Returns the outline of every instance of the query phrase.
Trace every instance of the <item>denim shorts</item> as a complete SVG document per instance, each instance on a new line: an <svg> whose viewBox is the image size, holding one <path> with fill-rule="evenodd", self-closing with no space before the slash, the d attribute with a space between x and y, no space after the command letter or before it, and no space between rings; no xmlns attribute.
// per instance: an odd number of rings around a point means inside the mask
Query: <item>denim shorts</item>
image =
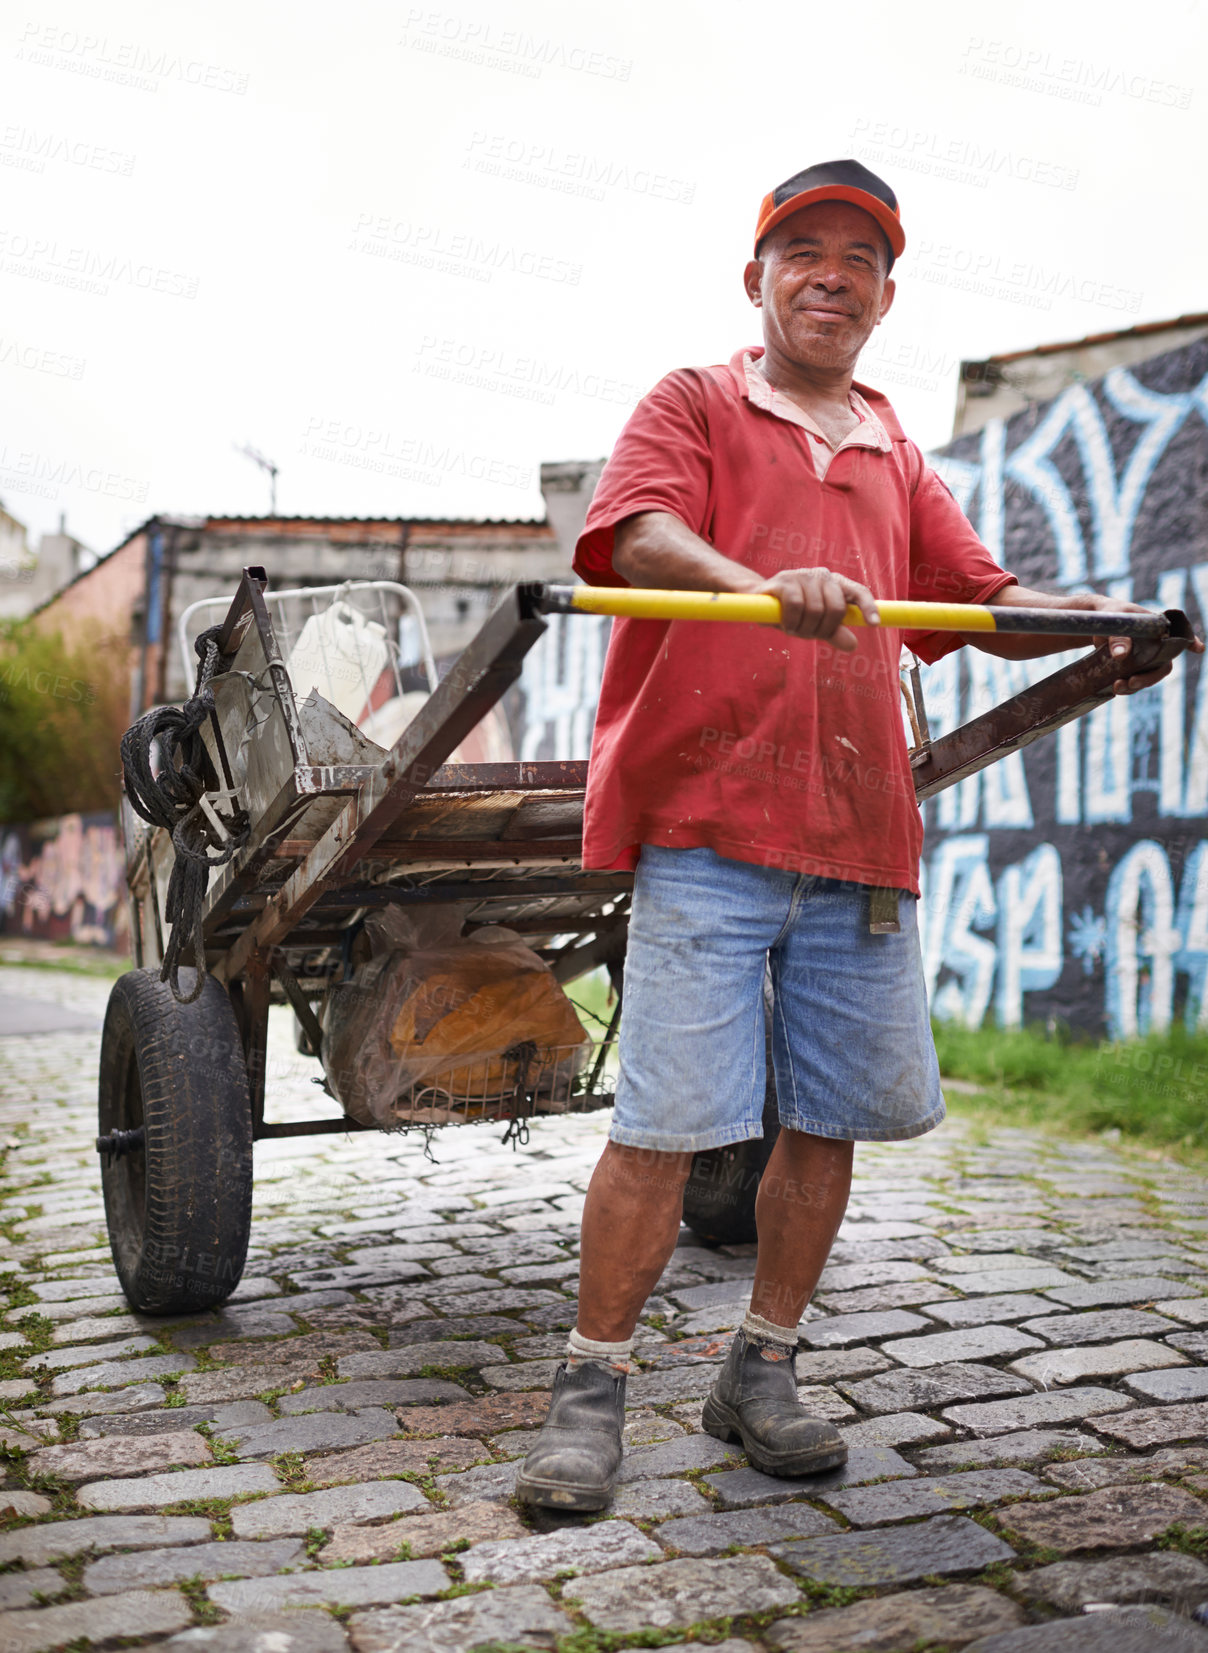
<svg viewBox="0 0 1208 1653"><path fill-rule="evenodd" d="M868 1141L914 1138L941 1123L945 1112L929 1019L913 895L899 895L900 934L869 933L869 891L859 885L724 859L708 848L676 849L643 846L636 874L624 978L617 1092L610 1137L620 1144L667 1152L698 1151L761 1136L765 1088L764 979L770 964L773 1004L772 1045L780 1121L786 1128L827 1138Z"/></svg>

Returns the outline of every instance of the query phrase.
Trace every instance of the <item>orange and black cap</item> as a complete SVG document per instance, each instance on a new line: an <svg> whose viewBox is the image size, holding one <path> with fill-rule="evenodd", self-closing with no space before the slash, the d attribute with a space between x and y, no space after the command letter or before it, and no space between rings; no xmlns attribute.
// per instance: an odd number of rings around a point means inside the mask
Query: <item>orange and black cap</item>
<svg viewBox="0 0 1208 1653"><path fill-rule="evenodd" d="M755 236L755 257L759 255L759 246L768 233L793 213L822 201L837 200L848 202L868 212L884 232L890 248L889 269L904 249L905 238L900 221L898 201L892 189L874 173L853 159L843 159L808 167L789 178L765 197L760 207Z"/></svg>

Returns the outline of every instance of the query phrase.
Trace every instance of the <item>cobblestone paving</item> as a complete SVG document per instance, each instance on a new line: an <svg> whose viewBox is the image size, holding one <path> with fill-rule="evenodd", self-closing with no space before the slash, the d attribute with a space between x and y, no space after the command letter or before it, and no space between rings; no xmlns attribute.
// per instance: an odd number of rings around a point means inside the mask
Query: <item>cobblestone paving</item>
<svg viewBox="0 0 1208 1653"><path fill-rule="evenodd" d="M0 1037L0 1140L8 1149L0 1192L0 1267L8 1303L0 1328L0 1648L12 1653L104 1642L233 1653L451 1653L497 1646L595 1653L662 1640L685 1648L830 1653L848 1649L966 1648L983 1653L1208 1647L1208 1407L1208 1179L1159 1159L1004 1130L988 1138L954 1122L915 1143L861 1149L850 1211L803 1331L798 1377L811 1404L843 1429L851 1451L845 1470L799 1482L768 1479L700 1430L700 1408L749 1291L750 1249L707 1250L687 1231L643 1317L627 1430L629 1453L614 1506L597 1519L534 1516L511 1501L516 1467L541 1419L574 1304L578 1214L608 1116L538 1123L520 1152L500 1146L498 1129L445 1131L432 1141L376 1134L267 1142L257 1147L254 1237L244 1281L222 1312L168 1323L130 1312L109 1263L93 1138L98 1034L108 983L62 972L4 968L0 997L33 1002L72 1011L63 1028ZM316 1115L328 1107L275 1012L270 1051L269 1117Z"/></svg>

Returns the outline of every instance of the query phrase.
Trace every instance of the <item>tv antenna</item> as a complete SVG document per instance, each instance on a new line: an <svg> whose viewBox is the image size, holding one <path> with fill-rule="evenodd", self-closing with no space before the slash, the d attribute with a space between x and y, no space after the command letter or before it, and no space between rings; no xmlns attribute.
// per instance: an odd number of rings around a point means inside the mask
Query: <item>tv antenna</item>
<svg viewBox="0 0 1208 1653"><path fill-rule="evenodd" d="M235 450L250 460L268 474L270 482L270 514L275 516L277 512L276 483L279 468L275 463L262 454L247 441L243 444L233 443Z"/></svg>

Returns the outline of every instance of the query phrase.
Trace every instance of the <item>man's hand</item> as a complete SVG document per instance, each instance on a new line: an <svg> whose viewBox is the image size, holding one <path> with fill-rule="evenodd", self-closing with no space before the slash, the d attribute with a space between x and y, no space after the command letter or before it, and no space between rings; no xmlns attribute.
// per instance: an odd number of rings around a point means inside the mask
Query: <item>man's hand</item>
<svg viewBox="0 0 1208 1653"><path fill-rule="evenodd" d="M1055 594L1036 591L1015 584L1004 589L990 599L991 605L1005 607L1053 608L1089 611L1152 613L1152 609L1129 601L1096 593ZM988 652L1007 658L1025 659L1063 650L1073 642L1054 634L1026 637L1022 635L974 633L964 635L964 640ZM1170 662L1115 681L1113 693L1133 694L1156 683L1170 673ZM1124 659L1133 651L1133 641L1127 638L1099 636L1093 640L1096 646L1109 642L1113 658ZM1204 642L1197 636L1190 646L1190 653L1204 653Z"/></svg>
<svg viewBox="0 0 1208 1653"><path fill-rule="evenodd" d="M1098 594L1079 594L1069 599L1068 607L1119 612L1153 612L1142 605ZM1113 692L1118 695L1133 694L1158 682L1170 673L1173 663L1167 662L1153 669L1116 680ZM1108 642L1113 659L1123 659L1133 651L1133 642L1130 638L1112 637L1095 637L1096 647ZM1204 653L1204 642L1197 636L1190 646L1190 653Z"/></svg>
<svg viewBox="0 0 1208 1653"><path fill-rule="evenodd" d="M850 652L858 646L854 632L842 623L848 604L860 609L868 626L881 624L876 602L866 587L847 577L823 568L782 570L766 582L750 587L752 591L769 594L779 599L782 611L781 630L803 639L825 639L842 651Z"/></svg>
<svg viewBox="0 0 1208 1653"><path fill-rule="evenodd" d="M1069 594L1063 601L1062 607L1092 611L1153 613L1142 605L1096 593ZM1113 692L1118 695L1133 694L1158 682L1170 673L1172 665L1169 661L1153 669L1116 680ZM1119 661L1134 651L1132 639L1117 637L1095 637L1096 647L1109 642L1111 655ZM1197 637L1191 646L1191 652L1203 653L1204 643Z"/></svg>
<svg viewBox="0 0 1208 1653"><path fill-rule="evenodd" d="M868 626L881 624L873 595L861 584L824 568L786 570L763 582L755 571L722 555L669 512L641 512L618 524L614 532L612 563L615 571L637 588L771 594L780 600L782 611L781 630L803 639L825 639L847 653L856 648L855 634L842 623L848 604L858 605Z"/></svg>

